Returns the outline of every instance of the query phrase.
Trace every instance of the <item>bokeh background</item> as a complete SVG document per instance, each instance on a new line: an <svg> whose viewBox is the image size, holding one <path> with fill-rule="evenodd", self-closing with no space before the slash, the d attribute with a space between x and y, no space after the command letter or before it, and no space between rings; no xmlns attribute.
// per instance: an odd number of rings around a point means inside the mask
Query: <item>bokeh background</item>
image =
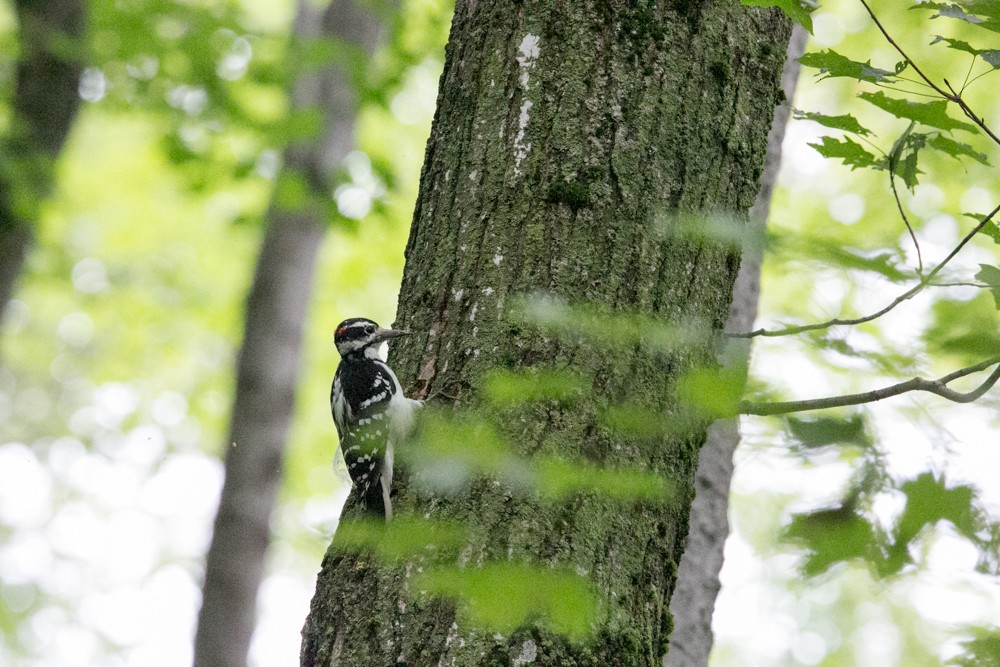
<svg viewBox="0 0 1000 667"><path fill-rule="evenodd" d="M261 219L275 191L288 116L289 33L295 9L290 1L93 3L91 48L99 57L80 80L81 110L57 167L54 192L41 209L36 242L17 293L4 314L0 344L0 663L10 665L190 665L202 567L221 483L223 450L244 304L261 235ZM847 445L810 447L779 419L745 419L731 506L733 525L716 616L713 667L817 665L938 665L958 654L972 627L1000 619L994 553L944 521L921 532L912 566L891 577L879 577L863 560L836 565L814 577L803 576L804 546L784 535L796 514L835 504L866 470L886 482L868 498L871 515L888 526L907 500L899 485L924 473L973 490L976 509L995 522L1000 515L998 403L994 395L973 406L952 406L935 397L910 396L859 411L860 434ZM256 666L296 664L302 622L343 495L330 469L337 438L328 410L329 382L338 360L331 341L334 324L351 315L392 322L410 217L435 101L450 8L445 0L404 0L402 29L366 68L368 88L358 117L358 149L349 156L330 195L331 214L312 297L296 412L251 661ZM877 309L902 290L889 272L836 263L823 248L848 247L869 258L885 254L887 267L911 267L916 258L883 177L826 160L807 145L827 132L813 122L792 120L770 223L775 239L765 267L761 322L811 321ZM993 301L982 289L940 287L885 318L847 333L758 341L751 374L789 399L863 390L916 374L939 375L970 360L969 351L949 345L956 325L996 327ZM943 257L973 223L963 212L988 212L1000 197L1000 181L990 168L933 158L924 163L919 186L902 194L920 235L924 260ZM838 0L818 10L810 50L833 48L890 70L900 58L878 37L860 4ZM928 43L937 30L966 31L918 12L895 11L888 22L931 74L961 79L969 62ZM816 82L816 71L804 68L795 107L829 114L858 109L851 80ZM10 3L0 3L0 85L11 86L18 28ZM949 275L953 282L970 282L980 263L997 265L996 246L986 241L970 246ZM970 99L994 127L1000 127L1000 105L989 77L970 89ZM886 151L906 125L872 114L865 122ZM0 129L10 124L10 108L1 108Z"/></svg>

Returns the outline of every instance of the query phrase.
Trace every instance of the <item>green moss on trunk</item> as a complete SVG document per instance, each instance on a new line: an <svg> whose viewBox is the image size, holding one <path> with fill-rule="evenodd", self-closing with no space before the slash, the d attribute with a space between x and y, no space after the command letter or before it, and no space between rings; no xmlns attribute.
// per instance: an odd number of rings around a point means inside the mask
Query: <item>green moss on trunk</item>
<svg viewBox="0 0 1000 667"><path fill-rule="evenodd" d="M626 503L590 493L553 505L511 494L489 484L476 485L458 501L432 498L400 485L398 506L435 518L466 521L472 535L462 558L467 564L512 559L585 571L603 598L594 638L578 645L534 626L505 637L455 624L453 605L407 590L407 573L348 556L327 556L304 634L304 665L509 665L531 645L535 665L655 665L664 653L672 622L667 608L683 546L701 432L651 443L614 436L597 418L612 396L671 415L680 412L671 391L675 379L696 365L711 363L711 347L653 356L633 346L542 339L511 316L516 296L541 291L677 323L695 319L723 327L738 263L737 253L707 242L666 239L650 225L655 215L669 210L746 213L756 194L789 26L776 12L743 9L735 1L669 2L610 0L494 2L467 0L457 6L410 239L399 305L399 324L417 333L394 351L394 365L417 396L441 393L475 402L469 390L487 369L539 366L574 369L591 380L593 393L572 405L540 405L521 414L507 434L524 455L542 453L658 472L673 482L678 492L670 503Z"/></svg>

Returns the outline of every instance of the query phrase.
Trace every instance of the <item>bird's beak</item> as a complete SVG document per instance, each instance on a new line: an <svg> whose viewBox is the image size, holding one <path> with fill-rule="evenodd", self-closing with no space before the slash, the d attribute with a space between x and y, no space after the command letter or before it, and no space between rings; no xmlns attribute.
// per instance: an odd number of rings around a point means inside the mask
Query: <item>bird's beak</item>
<svg viewBox="0 0 1000 667"><path fill-rule="evenodd" d="M389 328L378 328L375 341L380 342L403 336L409 335L410 331L401 330L397 330Z"/></svg>

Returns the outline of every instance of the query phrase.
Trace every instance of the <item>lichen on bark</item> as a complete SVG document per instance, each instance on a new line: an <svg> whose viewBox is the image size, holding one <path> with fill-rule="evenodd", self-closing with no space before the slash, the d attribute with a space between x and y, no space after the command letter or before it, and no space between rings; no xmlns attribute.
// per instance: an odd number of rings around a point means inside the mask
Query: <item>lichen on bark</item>
<svg viewBox="0 0 1000 667"><path fill-rule="evenodd" d="M643 314L675 325L699 320L720 331L727 315L739 251L708 240L660 233L653 220L672 211L743 216L754 201L790 25L776 12L747 9L730 0L695 3L618 0L490 2L458 1L409 241L397 323L415 333L394 351L393 365L412 392L477 407L477 382L491 369L569 369L585 378L590 391L571 404L537 403L516 414L495 414L519 456L553 455L603 466L655 472L670 481L675 494L661 502L621 501L591 491L551 503L489 483L477 483L456 499L410 487L401 476L396 508L428 517L460 521L469 529L463 567L508 560L584 572L602 600L591 639L572 642L535 623L506 636L468 626L450 601L434 599L408 587L412 571L379 563L368 555L331 550L325 560L304 634L303 665L516 665L530 641L536 665L655 665L664 652L671 626L668 604L684 543L694 470L705 429L685 430L650 441L615 433L598 418L613 403L635 404L668 416L682 414L674 392L677 378L713 359L710 343L661 353L630 342L546 336L518 317L515 304L522 295L543 292L572 303L597 303L610 312Z"/></svg>

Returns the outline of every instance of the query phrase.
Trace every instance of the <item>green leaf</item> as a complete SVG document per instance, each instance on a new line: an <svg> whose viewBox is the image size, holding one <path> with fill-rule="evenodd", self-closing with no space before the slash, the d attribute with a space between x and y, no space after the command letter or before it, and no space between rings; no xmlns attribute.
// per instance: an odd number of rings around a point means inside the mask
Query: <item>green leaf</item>
<svg viewBox="0 0 1000 667"><path fill-rule="evenodd" d="M992 239L995 243L1000 244L1000 228L995 221L991 221L978 232ZM965 213L962 215L976 220L980 223L984 221L986 217L985 214L971 213Z"/></svg>
<svg viewBox="0 0 1000 667"><path fill-rule="evenodd" d="M980 264L981 270L975 275L976 279L988 284L998 310L1000 310L1000 269L987 264Z"/></svg>
<svg viewBox="0 0 1000 667"><path fill-rule="evenodd" d="M877 553L874 527L869 522L849 508L840 507L795 516L785 533L785 537L799 543L806 548L808 554L803 566L804 573L810 576L815 576L827 571L835 564L861 558L871 557Z"/></svg>
<svg viewBox="0 0 1000 667"><path fill-rule="evenodd" d="M678 380L677 391L680 398L704 413L716 418L722 418L738 414L740 400L744 390L746 380L744 368L729 369L725 368L696 368Z"/></svg>
<svg viewBox="0 0 1000 667"><path fill-rule="evenodd" d="M762 7L766 8L771 7L776 7L782 10L787 16L800 25L802 25L809 33L813 32L811 13L820 6L815 2L811 0L742 0L742 4L749 6Z"/></svg>
<svg viewBox="0 0 1000 667"><path fill-rule="evenodd" d="M578 640L589 634L598 609L596 595L587 579L571 571L549 567L540 567L511 563L490 563L477 568L437 567L414 573L412 589L429 591L434 594L457 599L459 613L468 623L507 634L528 623L540 622L557 632Z"/></svg>
<svg viewBox="0 0 1000 667"><path fill-rule="evenodd" d="M979 54L980 50L973 47L965 41L944 37L938 34L930 44L932 45L941 42L945 42L948 47L974 55L974 56Z"/></svg>
<svg viewBox="0 0 1000 667"><path fill-rule="evenodd" d="M980 57L994 68L1000 68L1000 50L985 50L980 52Z"/></svg>
<svg viewBox="0 0 1000 667"><path fill-rule="evenodd" d="M455 555L468 540L467 530L463 524L444 521L433 521L401 515L388 524L382 520L358 520L344 521L337 527L333 548L341 549L373 551L382 558L389 560L407 559L419 555L425 557L433 555Z"/></svg>
<svg viewBox="0 0 1000 667"><path fill-rule="evenodd" d="M519 371L493 371L484 379L483 388L485 396L494 403L511 404L539 401L553 401L568 402L580 397L586 392L586 387L579 376L568 372L550 371L535 369Z"/></svg>
<svg viewBox="0 0 1000 667"><path fill-rule="evenodd" d="M941 521L949 521L959 533L974 541L978 540L976 534L977 513L973 506L974 492L970 486L948 488L944 480L929 473L923 473L918 477L903 484L900 488L907 498L905 507L893 532L893 542L886 562L880 570L883 574L895 574L911 561L909 553L911 543L926 526L931 526Z"/></svg>
<svg viewBox="0 0 1000 667"><path fill-rule="evenodd" d="M870 130L860 125L856 118L849 114L832 116L814 112L806 112L798 110L794 110L794 118L800 120L810 120L818 123L828 128L841 130L863 136L867 136L872 134Z"/></svg>
<svg viewBox="0 0 1000 667"><path fill-rule="evenodd" d="M819 69L821 79L843 77L875 83L893 81L894 72L873 67L870 61L863 63L852 60L832 50L817 53L807 53L799 58L799 62L805 66Z"/></svg>
<svg viewBox="0 0 1000 667"><path fill-rule="evenodd" d="M817 150L824 157L843 160L845 164L853 169L860 168L872 168L881 169L884 165L884 161L865 150L862 146L849 138L837 139L827 136L823 136L820 144L808 144Z"/></svg>
<svg viewBox="0 0 1000 667"><path fill-rule="evenodd" d="M897 117L918 122L933 127L945 130L960 129L974 133L977 129L972 125L951 119L947 114L947 101L943 100L924 103L912 102L908 100L888 97L881 91L873 93L866 92L860 93L859 97Z"/></svg>
<svg viewBox="0 0 1000 667"><path fill-rule="evenodd" d="M826 417L807 419L801 419L794 417L787 417L786 422L793 437L802 445L807 448L813 448L836 444L851 444L866 448L872 444L871 438L866 431L864 418L860 415L853 415L846 419Z"/></svg>
<svg viewBox="0 0 1000 667"><path fill-rule="evenodd" d="M957 159L963 156L970 157L976 161L984 165L989 166L987 154L976 151L974 148L967 144L955 141L939 134L932 137L928 140L927 145L936 150L941 151Z"/></svg>
<svg viewBox="0 0 1000 667"><path fill-rule="evenodd" d="M961 301L946 299L940 299L932 305L933 324L925 330L924 335L930 352L940 354L954 354L960 359L971 363L980 361L984 358L1000 353L1000 323L994 299L983 293L970 300Z"/></svg>
<svg viewBox="0 0 1000 667"><path fill-rule="evenodd" d="M924 147L928 135L921 133L914 133L915 121L911 121L909 126L894 144L889 157L889 165L893 174L902 178L908 189L912 190L918 183L918 174L922 173L917 166L917 159L919 151Z"/></svg>

